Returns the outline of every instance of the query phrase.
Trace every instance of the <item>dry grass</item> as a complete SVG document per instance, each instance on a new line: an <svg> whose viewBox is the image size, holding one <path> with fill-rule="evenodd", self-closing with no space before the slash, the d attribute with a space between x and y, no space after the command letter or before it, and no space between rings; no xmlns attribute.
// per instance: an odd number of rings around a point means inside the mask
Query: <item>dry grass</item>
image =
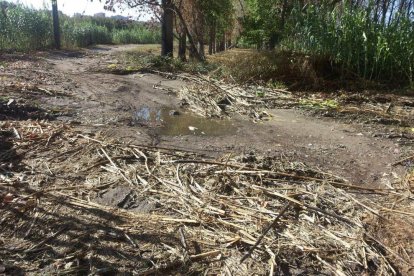
<svg viewBox="0 0 414 276"><path fill-rule="evenodd" d="M222 66L222 70L221 74L229 79L233 79L239 82L264 82L284 84L288 86L292 86L308 88L319 88L326 85L326 80L332 77L333 69L327 61L322 58L312 58L304 55L294 54L289 52L273 51L261 51L241 49L234 49L209 57L208 61Z"/></svg>
<svg viewBox="0 0 414 276"><path fill-rule="evenodd" d="M8 272L30 271L37 273L110 273L133 272L139 275L160 274L173 271L179 274L200 273L214 274L229 273L239 275L292 273L350 275L366 273L378 275L394 275L400 267L410 267L411 250L409 239L403 244L405 251L395 249L392 243L385 243L389 235L378 237L370 216L386 218L393 223L404 223L408 227L413 226L414 209L412 196L406 188L396 185L387 189L379 190L352 186L341 179L298 163L287 163L263 156L226 156L216 159L210 159L191 152L120 143L98 136L85 136L69 126L43 122L11 122L1 124L2 130L15 133L16 137L5 138L15 146L10 150L14 155L25 157L11 166L4 155L1 159L0 199L3 213L0 223L0 257ZM138 205L144 203L151 207L145 211L133 210L98 203L100 198L111 191L122 187L127 190L129 198ZM261 236L264 230L289 202L289 207L242 265L241 260ZM354 191L375 193L369 196L356 196ZM406 238L407 233L399 232Z"/></svg>

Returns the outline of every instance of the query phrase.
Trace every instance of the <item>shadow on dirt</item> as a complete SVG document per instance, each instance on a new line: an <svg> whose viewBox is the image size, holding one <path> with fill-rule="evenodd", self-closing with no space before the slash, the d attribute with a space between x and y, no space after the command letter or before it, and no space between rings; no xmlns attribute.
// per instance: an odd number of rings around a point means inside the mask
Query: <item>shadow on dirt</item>
<svg viewBox="0 0 414 276"><path fill-rule="evenodd" d="M26 120L31 119L36 120L40 120L44 119L53 120L55 116L54 116L47 111L39 107L32 106L24 103L23 104L2 100L0 98L0 120Z"/></svg>
<svg viewBox="0 0 414 276"><path fill-rule="evenodd" d="M9 169L18 167L22 159L22 157L17 154L13 144L12 140L14 137L14 133L11 131L5 131L0 129L0 174L4 173L6 174L10 174Z"/></svg>
<svg viewBox="0 0 414 276"><path fill-rule="evenodd" d="M11 50L6 52L0 53L0 62L6 62L25 61L31 62L38 61L39 59L39 58L33 55L28 54L24 53L16 53L16 51Z"/></svg>
<svg viewBox="0 0 414 276"><path fill-rule="evenodd" d="M81 58L85 56L85 53L81 51L69 50L53 50L55 51L51 51L47 52L49 58L61 59L72 58Z"/></svg>
<svg viewBox="0 0 414 276"><path fill-rule="evenodd" d="M154 268L154 264L160 262L153 250L157 248L158 253L163 252L165 246L179 247L181 243L174 232L161 233L155 228L144 233L131 233L112 225L129 223L128 219L98 208L78 206L66 198L49 194L42 195L26 186L20 192L26 194L35 194L41 204L34 207L30 207L29 201L17 194L13 195L14 199L1 204L7 193L0 186L0 208L3 209L4 219L0 226L0 232L6 234L14 233L6 246L0 249L0 257L7 272L19 272L36 268L37 273L44 275L53 275L65 272L74 275L85 275L90 273L100 275L111 275L128 271L143 271ZM30 267L14 267L19 263L31 263Z"/></svg>

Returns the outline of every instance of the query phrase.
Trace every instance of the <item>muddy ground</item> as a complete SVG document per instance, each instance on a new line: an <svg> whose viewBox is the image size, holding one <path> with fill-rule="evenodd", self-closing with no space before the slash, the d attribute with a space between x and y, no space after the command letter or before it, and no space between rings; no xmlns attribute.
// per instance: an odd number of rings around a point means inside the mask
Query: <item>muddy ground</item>
<svg viewBox="0 0 414 276"><path fill-rule="evenodd" d="M390 166L410 150L398 141L398 135L392 139L382 138L399 127L375 127L363 120L339 120L325 114L316 114L300 107L271 109L267 111L273 116L271 120L257 123L239 116L219 121L201 119L188 113L180 107L180 101L171 90L178 90L190 83L178 80L170 80L154 74L141 74L119 75L95 72L97 67L105 68L121 62L116 54L120 52L136 48L136 46L103 46L81 52L66 52L40 53L35 62L31 60L23 60L16 64L12 63L4 69L14 75L3 74L2 83L8 85L22 80L31 85L37 85L60 95L54 96L48 95L39 91L38 95L30 95L40 107L58 112L56 119L78 124L80 128L106 136L141 143L180 148L216 155L262 152L289 160L303 162L344 178L355 184L368 185L379 185L393 180L392 173L402 174L402 169ZM13 94L3 93L3 97L13 98ZM188 127L196 127L197 131L190 131ZM24 66L16 70L12 66Z"/></svg>
<svg viewBox="0 0 414 276"><path fill-rule="evenodd" d="M289 93L289 101L265 109L267 120L255 120L239 114L234 114L222 119L203 118L191 112L182 102L177 93L181 88L192 85L190 81L166 78L160 75L138 72L124 75L104 73L96 68L110 68L123 62L118 53L137 49L138 45L124 46L102 46L80 51L41 52L30 55L3 55L0 73L0 121L37 120L45 119L69 124L75 132L90 135L100 140L110 139L115 141L186 150L217 158L228 156L266 156L294 164L303 164L345 180L348 184L372 188L387 188L402 180L413 165L412 161L397 162L412 154L414 144L414 106L412 98L386 95L361 94L366 96L346 96L339 102L343 111L324 107L325 100L339 95ZM367 106L386 106L382 112L369 112L353 107L355 101L365 102ZM125 197L125 193L117 196L116 192L98 203L105 205L118 205ZM10 148L8 139L13 133L2 133L0 150L4 147ZM405 111L394 116L392 109Z"/></svg>

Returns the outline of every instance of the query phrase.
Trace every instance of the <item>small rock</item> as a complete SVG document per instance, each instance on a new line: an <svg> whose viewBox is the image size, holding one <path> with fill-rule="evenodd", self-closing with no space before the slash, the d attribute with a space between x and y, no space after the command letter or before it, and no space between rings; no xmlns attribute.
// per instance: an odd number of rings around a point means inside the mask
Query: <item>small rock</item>
<svg viewBox="0 0 414 276"><path fill-rule="evenodd" d="M15 104L15 100L14 99L10 99L7 104L7 106L9 106L13 104L14 102Z"/></svg>
<svg viewBox="0 0 414 276"><path fill-rule="evenodd" d="M198 128L191 126L188 127L190 131L194 131L198 129Z"/></svg>
<svg viewBox="0 0 414 276"><path fill-rule="evenodd" d="M170 110L169 113L170 116L176 116L180 115L180 112L176 110Z"/></svg>

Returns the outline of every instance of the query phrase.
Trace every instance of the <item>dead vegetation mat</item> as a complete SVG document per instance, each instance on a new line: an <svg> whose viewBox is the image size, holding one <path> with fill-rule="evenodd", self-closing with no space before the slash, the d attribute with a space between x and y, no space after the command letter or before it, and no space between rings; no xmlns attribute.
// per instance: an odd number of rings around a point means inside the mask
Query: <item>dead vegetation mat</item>
<svg viewBox="0 0 414 276"><path fill-rule="evenodd" d="M287 163L276 159L253 155L235 156L229 155L214 159L194 153L170 149L120 143L98 135L84 135L81 130L63 124L29 120L29 121L1 121L1 143L9 143L0 153L0 271L10 274L63 274L72 275L124 273L142 275L166 274L291 275L411 275L414 250L409 230L414 226L414 210L412 176L386 189L373 189L355 186L337 177L306 166L301 163ZM99 200L112 190L121 187L128 189L127 199L138 207L145 201L146 208L132 208L133 204L103 205Z"/></svg>

